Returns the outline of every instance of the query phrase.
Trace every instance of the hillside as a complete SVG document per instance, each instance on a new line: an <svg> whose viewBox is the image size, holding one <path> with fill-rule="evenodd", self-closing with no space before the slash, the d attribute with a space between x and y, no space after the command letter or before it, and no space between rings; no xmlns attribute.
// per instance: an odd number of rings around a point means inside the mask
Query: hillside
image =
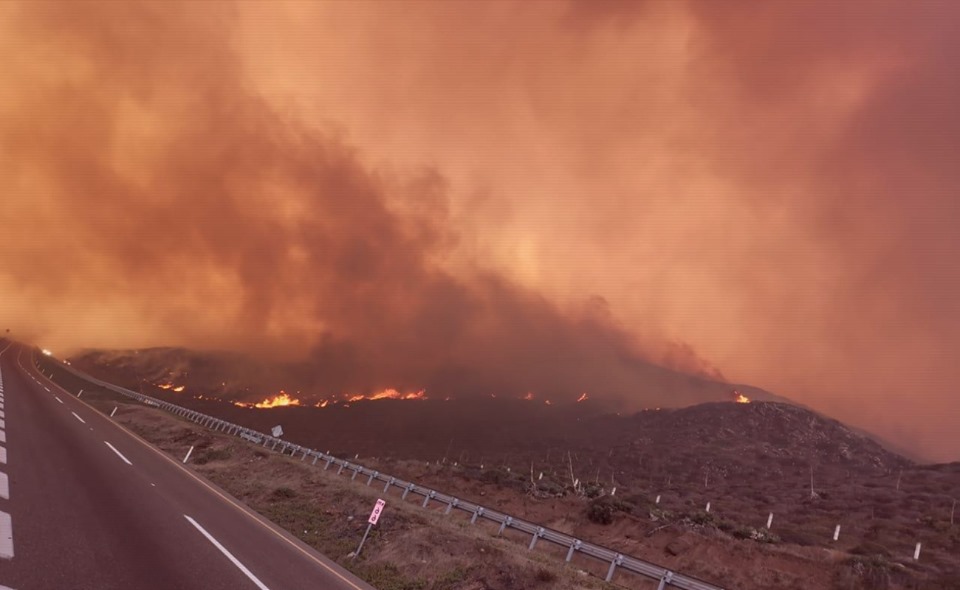
<svg viewBox="0 0 960 590"><path fill-rule="evenodd" d="M170 383L185 387L187 392L234 401L258 401L282 390L294 394L308 404L347 398L353 395L374 395L382 388L359 391L331 389L332 374L323 367L310 361L272 361L231 352L186 350L181 348L151 348L130 350L89 350L70 358L71 362L93 374L109 375L127 386L139 387L139 383L156 384ZM686 406L712 401L730 400L734 388L755 400L789 401L767 391L746 385L734 385L704 374L690 374L634 358L619 380L620 388L615 391L592 390L586 385L571 396L569 383L563 382L559 369L555 389L533 392L538 400L571 401L586 390L593 399L604 399L607 408L622 411L634 411L648 407ZM409 391L424 390L430 399L503 397L522 397L528 390L512 391L508 385L488 383L482 376L454 372L429 382L419 383ZM589 364L588 358L568 365ZM401 388L400 384L387 384L383 387Z"/></svg>
<svg viewBox="0 0 960 590"><path fill-rule="evenodd" d="M960 464L918 466L845 425L800 407L774 402L708 403L680 409L655 409L620 415L589 399L579 403L547 404L535 399L362 400L319 408L293 406L258 409L144 384L145 392L263 431L280 423L288 440L356 459L363 464L550 527L733 588L746 590L776 588L830 588L845 590L960 588L960 568L954 555L960 548L960 530L954 525L954 498L960 486ZM469 584L447 588L520 588L526 585L488 583L491 566L478 567ZM430 576L424 568L405 565L410 557L401 549L388 564L402 575ZM924 544L921 560L911 559L916 542ZM190 440L178 434L171 442L181 446ZM843 529L837 541L832 539L837 524ZM149 426L142 426L142 435L153 436ZM398 531L399 543L412 531ZM774 517L769 531L764 524L771 513Z"/></svg>
<svg viewBox="0 0 960 590"><path fill-rule="evenodd" d="M960 530L954 524L954 498L960 486L960 464L919 466L886 449L870 438L838 422L802 408L776 402L708 403L680 409L653 409L620 416L590 399L577 403L547 405L535 399L366 400L315 407L248 408L144 384L145 392L263 431L280 423L288 440L356 459L368 465L622 551L742 590L776 588L903 589L960 587L960 572L954 555L960 548ZM911 560L916 542L924 544L922 559ZM771 512L775 516L769 532L764 525ZM838 524L843 528L837 542L832 537Z"/></svg>

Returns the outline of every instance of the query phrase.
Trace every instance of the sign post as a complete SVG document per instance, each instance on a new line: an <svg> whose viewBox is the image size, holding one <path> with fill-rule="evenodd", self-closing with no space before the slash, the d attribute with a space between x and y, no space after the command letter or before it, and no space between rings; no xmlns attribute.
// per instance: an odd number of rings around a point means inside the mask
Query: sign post
<svg viewBox="0 0 960 590"><path fill-rule="evenodd" d="M381 499L378 499L368 519L368 525L357 549L353 556L354 558L359 555L372 527L377 523L380 515L385 505L385 501Z"/></svg>

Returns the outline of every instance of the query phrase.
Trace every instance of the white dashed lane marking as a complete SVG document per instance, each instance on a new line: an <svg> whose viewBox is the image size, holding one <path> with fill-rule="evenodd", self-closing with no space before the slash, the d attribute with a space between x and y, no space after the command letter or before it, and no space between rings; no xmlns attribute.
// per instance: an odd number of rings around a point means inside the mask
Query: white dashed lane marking
<svg viewBox="0 0 960 590"><path fill-rule="evenodd" d="M14 555L12 527L10 515L4 512L0 511L0 559L11 559Z"/></svg>
<svg viewBox="0 0 960 590"><path fill-rule="evenodd" d="M0 471L0 498L5 499L9 499L9 483L8 476L4 473Z"/></svg>
<svg viewBox="0 0 960 590"><path fill-rule="evenodd" d="M129 465L133 465L130 461L112 445L108 442L104 441L107 446L122 460Z"/></svg>
<svg viewBox="0 0 960 590"><path fill-rule="evenodd" d="M6 464L7 462L7 451L5 447L0 447L0 464Z"/></svg>
<svg viewBox="0 0 960 590"><path fill-rule="evenodd" d="M56 401L57 401L62 404L64 403L59 397L55 396Z"/></svg>
<svg viewBox="0 0 960 590"><path fill-rule="evenodd" d="M80 422L85 424L85 421L78 415L74 412L71 412L72 415Z"/></svg>

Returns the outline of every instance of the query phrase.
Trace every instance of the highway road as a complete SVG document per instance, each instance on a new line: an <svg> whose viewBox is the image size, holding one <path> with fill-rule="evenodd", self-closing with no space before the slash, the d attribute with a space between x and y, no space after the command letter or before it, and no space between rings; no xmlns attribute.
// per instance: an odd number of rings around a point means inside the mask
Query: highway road
<svg viewBox="0 0 960 590"><path fill-rule="evenodd" d="M0 339L0 583L0 590L91 590L120 589L288 590L298 589L373 590L371 586L242 505L232 497L47 380L33 368L28 347Z"/></svg>

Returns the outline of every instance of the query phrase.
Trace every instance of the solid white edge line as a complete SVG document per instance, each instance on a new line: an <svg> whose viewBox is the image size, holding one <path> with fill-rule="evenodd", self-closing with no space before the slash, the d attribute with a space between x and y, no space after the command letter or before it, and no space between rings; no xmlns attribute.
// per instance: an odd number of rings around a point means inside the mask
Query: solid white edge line
<svg viewBox="0 0 960 590"><path fill-rule="evenodd" d="M129 465L133 464L121 453L112 445L109 442L105 441L103 442L119 457L126 463Z"/></svg>
<svg viewBox="0 0 960 590"><path fill-rule="evenodd" d="M270 589L266 586L255 576L224 547L198 523L188 515L183 516L202 534L243 573L261 590L268 590Z"/></svg>
<svg viewBox="0 0 960 590"><path fill-rule="evenodd" d="M9 481L8 477L5 472L0 472L0 498L7 500L9 500Z"/></svg>
<svg viewBox="0 0 960 590"><path fill-rule="evenodd" d="M12 524L10 515L4 512L0 511L0 559L12 559L14 555Z"/></svg>
<svg viewBox="0 0 960 590"><path fill-rule="evenodd" d="M72 415L78 420L82 423L86 423L81 417L74 412L71 412Z"/></svg>

